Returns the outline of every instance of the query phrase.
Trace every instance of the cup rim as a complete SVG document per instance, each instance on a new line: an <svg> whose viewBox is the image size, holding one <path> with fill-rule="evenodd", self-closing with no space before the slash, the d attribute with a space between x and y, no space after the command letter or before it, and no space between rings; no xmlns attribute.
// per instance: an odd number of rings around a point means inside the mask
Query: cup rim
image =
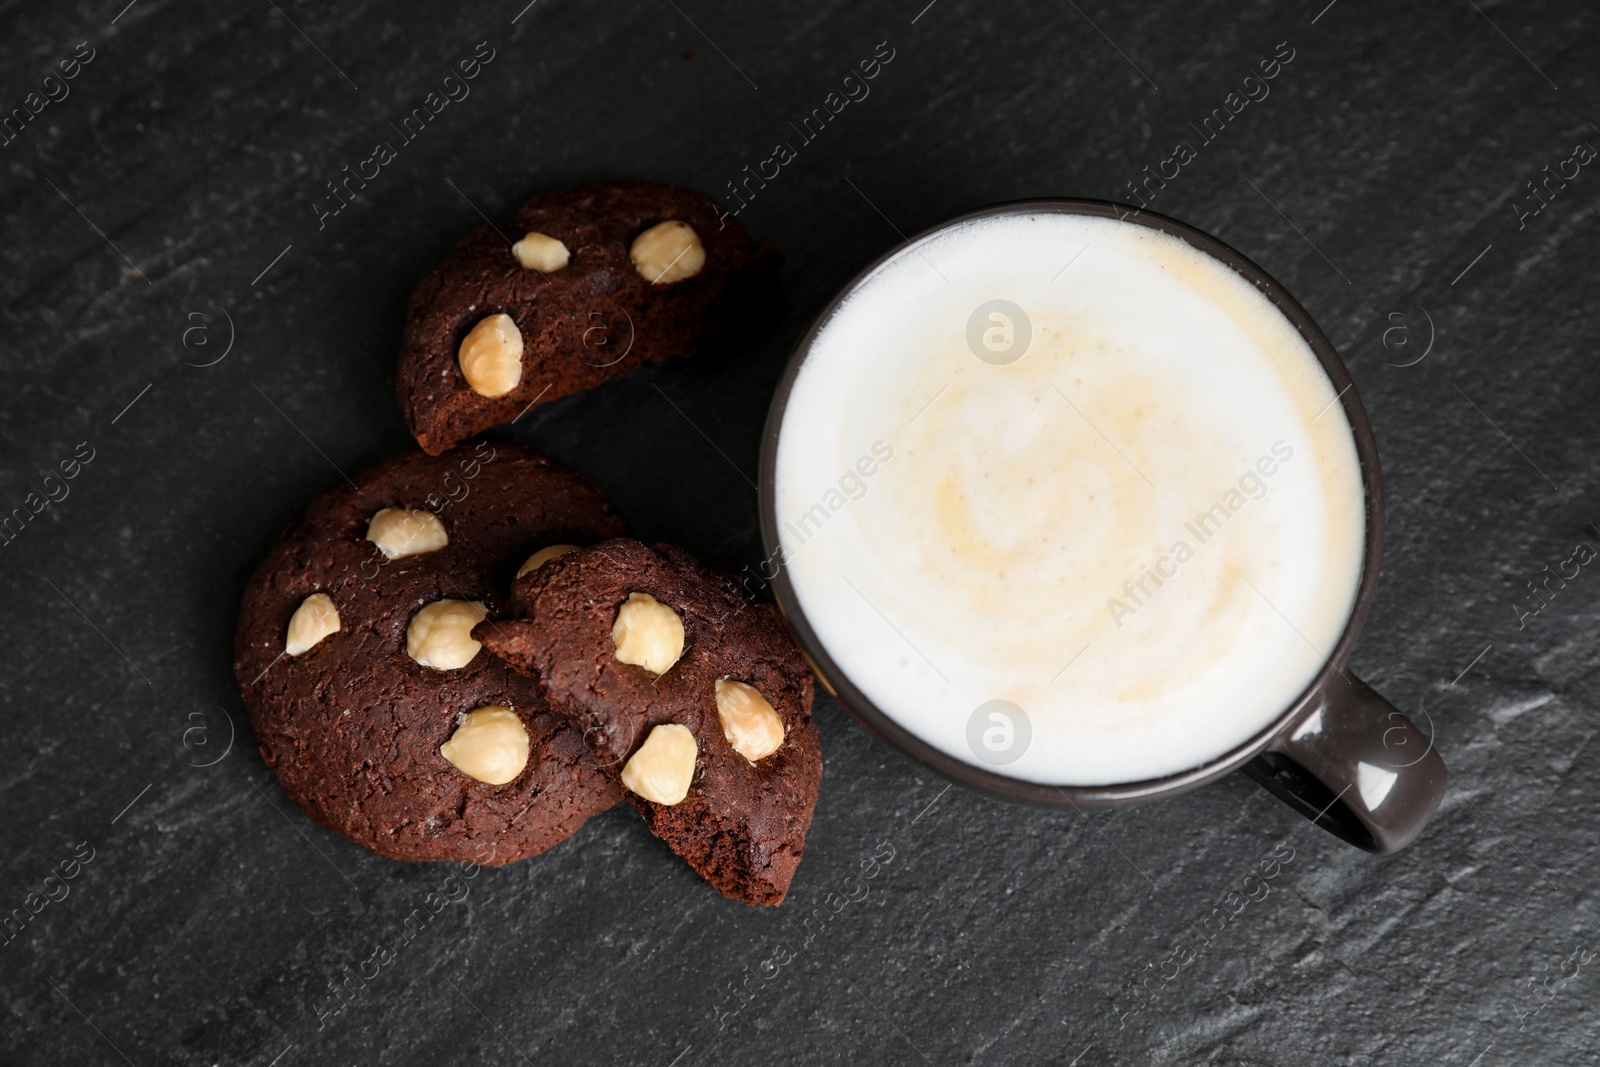
<svg viewBox="0 0 1600 1067"><path fill-rule="evenodd" d="M1330 677L1345 666L1371 605L1380 568L1384 521L1382 477L1375 436L1352 379L1333 345L1308 312L1277 280L1247 256L1208 233L1165 215L1109 201L1083 198L1039 198L1004 202L954 216L893 245L845 283L818 314L792 352L771 401L763 433L759 475L759 520L765 558L776 566L771 582L777 604L819 680L854 719L880 738L955 782L1000 798L1052 807L1112 807L1187 792L1233 771L1268 749L1315 705ZM1353 436L1364 487L1366 529L1362 569L1354 602L1338 641L1304 690L1266 726L1240 745L1193 768L1156 778L1104 785L1053 785L1011 777L952 756L902 726L865 696L832 658L801 610L782 550L775 496L777 448L787 405L799 373L821 331L851 294L886 262L927 238L970 222L993 217L1031 214L1084 215L1143 225L1178 238L1247 279L1292 324L1314 352L1334 388Z"/></svg>

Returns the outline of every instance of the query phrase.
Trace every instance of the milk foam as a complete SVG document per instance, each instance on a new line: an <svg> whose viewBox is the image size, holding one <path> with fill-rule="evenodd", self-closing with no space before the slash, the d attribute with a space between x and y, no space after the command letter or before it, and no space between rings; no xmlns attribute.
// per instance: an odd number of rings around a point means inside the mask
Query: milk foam
<svg viewBox="0 0 1600 1067"><path fill-rule="evenodd" d="M997 770L1033 782L1088 785L1138 781L1189 769L1226 752L1266 727L1311 682L1342 631L1360 581L1366 514L1354 440L1330 381L1294 327L1246 280L1177 239L1131 223L1042 213L974 221L932 236L880 266L825 324L798 375L783 418L776 460L776 507L785 559L801 609L841 671L882 711L941 750L983 768L968 737L973 711L990 700L1010 701L1024 711L1032 735L1021 755ZM1029 349L1009 366L980 361L968 343L968 318L979 305L998 298L1019 304L1032 324Z"/></svg>

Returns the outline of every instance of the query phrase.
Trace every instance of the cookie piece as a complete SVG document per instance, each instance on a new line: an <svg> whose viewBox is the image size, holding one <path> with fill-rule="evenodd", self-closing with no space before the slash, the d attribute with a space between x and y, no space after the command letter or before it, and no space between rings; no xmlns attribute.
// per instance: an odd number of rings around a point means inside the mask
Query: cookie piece
<svg viewBox="0 0 1600 1067"><path fill-rule="evenodd" d="M471 643L470 630L526 557L546 545L614 537L624 525L596 487L585 478L518 444L481 442L434 458L412 450L313 500L304 518L289 527L258 567L245 589L236 636L235 673L265 761L290 797L326 828L381 855L402 860L454 860L496 866L543 852L576 831L588 817L615 804L621 791L591 760L578 733L550 709L537 685ZM466 720L476 728L459 731L463 716L487 707L510 709Z"/></svg>
<svg viewBox="0 0 1600 1067"><path fill-rule="evenodd" d="M397 377L398 401L411 432L423 449L433 455L488 427L513 420L535 403L545 403L612 379L640 365L706 350L775 319L779 300L776 272L780 257L772 246L755 244L740 225L707 196L675 186L629 181L560 189L537 195L521 208L512 226L475 228L415 290L409 307Z"/></svg>
<svg viewBox="0 0 1600 1067"><path fill-rule="evenodd" d="M776 905L783 899L799 862L818 793L822 766L818 734L811 716L814 678L775 607L749 601L734 583L712 572L679 548L616 539L559 558L516 580L507 617L480 624L473 633L493 653L543 683L552 705L579 727L598 765L630 786L627 797L644 815L651 829L724 895L753 904ZM636 788L673 800L686 784L688 792L674 804L647 799ZM781 721L781 742L770 717ZM613 636L622 612L621 637Z"/></svg>

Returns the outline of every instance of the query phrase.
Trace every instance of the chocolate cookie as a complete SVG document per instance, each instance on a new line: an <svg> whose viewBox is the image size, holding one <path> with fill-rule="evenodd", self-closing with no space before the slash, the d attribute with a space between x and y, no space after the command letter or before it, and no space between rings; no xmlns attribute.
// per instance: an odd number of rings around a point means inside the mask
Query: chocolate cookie
<svg viewBox="0 0 1600 1067"><path fill-rule="evenodd" d="M526 202L510 228L483 227L473 230L415 290L408 313L397 377L400 406L411 432L423 449L433 455L484 429L514 419L530 407L594 386L643 364L702 351L774 318L778 303L776 248L755 244L740 225L708 197L676 186L628 181L549 191Z"/></svg>
<svg viewBox="0 0 1600 1067"><path fill-rule="evenodd" d="M817 796L822 767L818 734L811 715L813 677L774 606L750 602L736 587L676 547L616 539L553 559L515 581L508 616L478 625L473 634L491 651L543 684L553 706L579 727L597 763L621 782L653 831L724 895L753 904L780 904L800 861Z"/></svg>
<svg viewBox="0 0 1600 1067"><path fill-rule="evenodd" d="M516 444L483 442L436 457L408 451L319 497L267 554L245 589L236 638L235 673L263 755L287 794L325 827L384 856L405 860L462 860L496 866L543 852L576 831L588 817L613 805L621 795L613 779L596 768L577 732L550 710L539 687L478 647L469 634L528 553L553 543L589 541L618 534L624 525L597 488L582 476Z"/></svg>

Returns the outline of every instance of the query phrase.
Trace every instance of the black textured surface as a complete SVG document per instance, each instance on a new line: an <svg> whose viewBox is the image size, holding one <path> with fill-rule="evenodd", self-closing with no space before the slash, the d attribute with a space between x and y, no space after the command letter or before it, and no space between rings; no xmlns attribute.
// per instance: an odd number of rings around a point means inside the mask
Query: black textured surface
<svg viewBox="0 0 1600 1067"><path fill-rule="evenodd" d="M1596 14L1580 3L1043 4L573 4L110 3L0 6L0 108L26 107L48 72L87 41L94 58L0 152L2 513L58 496L0 548L4 604L1 909L26 921L0 948L0 1060L19 1063L628 1063L1585 1064L1600 1058L1595 710L1600 701L1600 578L1586 565L1536 615L1528 583L1600 539L1593 323L1600 170L1587 165L1535 216L1526 185L1585 143L1600 147ZM1026 195L1120 196L1285 40L1295 58L1151 204L1228 240L1285 282L1344 351L1381 440L1390 500L1386 572L1354 667L1405 709L1426 709L1454 779L1443 809L1413 848L1383 861L1344 847L1238 776L1170 803L1095 816L1020 809L954 789L871 739L825 698L817 707L828 770L791 903L764 913L719 898L619 808L544 858L477 874L383 861L322 831L285 800L253 749L228 668L234 613L247 571L313 495L406 443L391 379L409 289L483 213L501 220L535 189L614 176L671 180L720 196L886 40L894 58L752 201L739 219L786 251L787 314L776 336L728 359L666 365L532 412L514 434L597 479L646 540L667 539L736 565L759 558L752 477L765 404L790 344L838 284L898 238L963 209ZM396 125L484 41L495 58L408 143ZM383 140L397 152L352 203L319 227L317 204ZM1198 925L1265 863L1276 875L1226 922ZM83 441L93 457L70 482L44 481ZM1149 974L1160 996L1139 1014L1132 988Z"/></svg>

